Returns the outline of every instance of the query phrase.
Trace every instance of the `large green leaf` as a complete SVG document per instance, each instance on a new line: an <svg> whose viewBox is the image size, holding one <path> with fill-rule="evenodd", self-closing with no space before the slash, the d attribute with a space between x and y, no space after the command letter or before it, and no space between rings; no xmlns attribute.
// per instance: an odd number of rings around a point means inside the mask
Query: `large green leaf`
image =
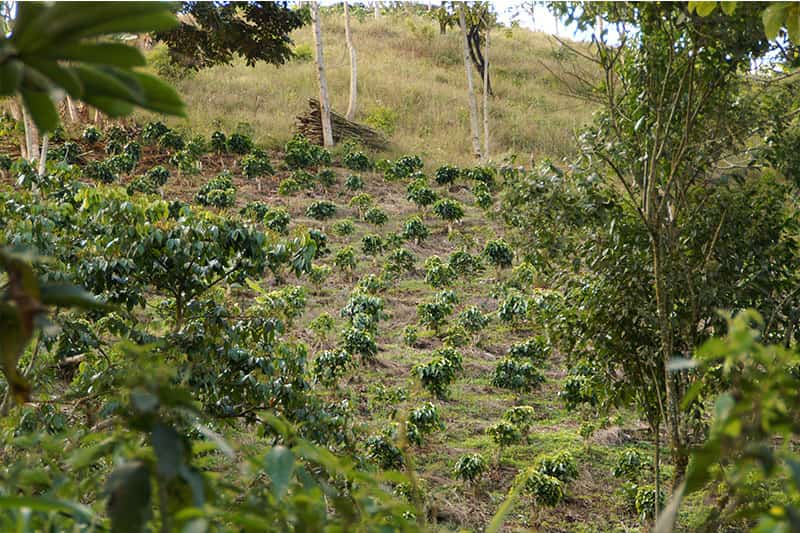
<svg viewBox="0 0 800 533"><path fill-rule="evenodd" d="M272 448L267 454L265 460L265 469L271 480L271 489L276 500L279 501L285 496L288 491L289 484L294 467L294 456L291 450L283 446L278 445Z"/></svg>
<svg viewBox="0 0 800 533"><path fill-rule="evenodd" d="M5 509L18 509L27 508L35 511L65 513L82 522L90 522L95 520L94 514L90 508L84 505L75 502L44 496L0 496L0 508Z"/></svg>
<svg viewBox="0 0 800 533"><path fill-rule="evenodd" d="M25 90L22 93L23 102L37 128L43 132L49 132L54 130L59 124L59 117L58 112L49 95L45 92Z"/></svg>
<svg viewBox="0 0 800 533"><path fill-rule="evenodd" d="M150 471L146 464L140 461L133 461L122 465L112 472L107 481L105 491L109 495L108 512L111 519L112 531L119 533L137 533L143 531L151 515L151 494Z"/></svg>
<svg viewBox="0 0 800 533"><path fill-rule="evenodd" d="M40 289L40 300L45 305L64 307L79 307L87 309L102 309L108 307L96 299L96 297L81 287L70 284L45 284Z"/></svg>
<svg viewBox="0 0 800 533"><path fill-rule="evenodd" d="M42 78L46 79L47 89L51 89L55 87L61 88L72 97L76 98L80 98L83 92L83 88L80 80L71 67L60 65L57 61L37 58L28 60L27 65L26 75L30 75L32 70L40 74Z"/></svg>
<svg viewBox="0 0 800 533"><path fill-rule="evenodd" d="M136 48L120 43L84 43L62 46L52 50L45 51L43 55L48 58L111 65L121 67L128 67L143 66L147 63L141 52Z"/></svg>
<svg viewBox="0 0 800 533"><path fill-rule="evenodd" d="M24 66L23 63L17 60L11 60L4 63L0 64L0 95L5 96L13 95L18 91L23 75Z"/></svg>

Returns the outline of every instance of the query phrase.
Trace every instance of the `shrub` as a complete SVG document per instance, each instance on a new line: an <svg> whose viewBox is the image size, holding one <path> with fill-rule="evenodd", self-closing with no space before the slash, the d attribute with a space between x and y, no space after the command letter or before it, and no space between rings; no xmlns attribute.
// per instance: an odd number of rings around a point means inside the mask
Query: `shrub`
<svg viewBox="0 0 800 533"><path fill-rule="evenodd" d="M451 254L448 259L448 263L458 276L462 277L475 275L483 272L484 268L482 263L479 257L471 254L464 250L459 250L452 253Z"/></svg>
<svg viewBox="0 0 800 533"><path fill-rule="evenodd" d="M306 168L324 165L329 165L331 161L330 153L322 147L312 144L307 138L300 134L297 134L285 144L285 162L290 169Z"/></svg>
<svg viewBox="0 0 800 533"><path fill-rule="evenodd" d="M160 148L164 150L177 151L183 150L185 147L185 139L179 132L172 130L168 130L161 135L158 139L158 144Z"/></svg>
<svg viewBox="0 0 800 533"><path fill-rule="evenodd" d="M399 248L392 251L386 258L384 265L384 269L391 274L398 274L411 271L414 269L415 258L413 254L405 248Z"/></svg>
<svg viewBox="0 0 800 533"><path fill-rule="evenodd" d="M329 201L324 200L313 202L306 210L306 215L317 220L324 220L329 219L335 216L337 211L336 205Z"/></svg>
<svg viewBox="0 0 800 533"><path fill-rule="evenodd" d="M439 288L451 285L455 279L455 273L448 264L443 263L439 257L434 255L429 257L425 263L425 282L435 288Z"/></svg>
<svg viewBox="0 0 800 533"><path fill-rule="evenodd" d="M270 208L264 216L263 219L264 224L271 230L281 234L286 234L291 220L291 218L287 210L281 207L277 207L273 208Z"/></svg>
<svg viewBox="0 0 800 533"><path fill-rule="evenodd" d="M137 192L147 194L157 194L159 189L157 185L150 179L145 176L136 176L128 185L126 190L129 195L132 195Z"/></svg>
<svg viewBox="0 0 800 533"><path fill-rule="evenodd" d="M407 346L411 347L415 345L418 339L418 330L416 326L412 325L406 325L404 328L402 333L403 337L403 341Z"/></svg>
<svg viewBox="0 0 800 533"><path fill-rule="evenodd" d="M83 171L90 179L104 183L112 183L118 179L116 175L113 171L110 165L105 162L99 161L90 161L87 165L83 167Z"/></svg>
<svg viewBox="0 0 800 533"><path fill-rule="evenodd" d="M331 169L327 168L319 171L316 176L316 181L320 183L324 187L330 187L336 184L336 173Z"/></svg>
<svg viewBox="0 0 800 533"><path fill-rule="evenodd" d="M537 470L541 473L554 477L565 483L572 479L576 479L579 474L575 461L571 453L567 451L561 451L555 453L540 456L537 461Z"/></svg>
<svg viewBox="0 0 800 533"><path fill-rule="evenodd" d="M383 278L374 274L368 274L367 276L360 278L354 290L360 291L367 294L376 294L386 289L386 284Z"/></svg>
<svg viewBox="0 0 800 533"><path fill-rule="evenodd" d="M460 313L457 319L457 323L467 331L474 334L483 330L490 323L490 318L485 314L476 306L471 306Z"/></svg>
<svg viewBox="0 0 800 533"><path fill-rule="evenodd" d="M65 141L61 146L51 152L48 152L48 158L54 160L59 160L69 164L77 164L82 162L81 155L81 148L77 143L69 141Z"/></svg>
<svg viewBox="0 0 800 533"><path fill-rule="evenodd" d="M402 234L402 237L407 240L414 240L418 245L429 236L429 231L427 227L419 216L413 216L405 221Z"/></svg>
<svg viewBox="0 0 800 533"><path fill-rule="evenodd" d="M356 260L354 251L351 246L346 246L339 249L334 256L334 264L341 272L352 271L356 268Z"/></svg>
<svg viewBox="0 0 800 533"><path fill-rule="evenodd" d="M195 198L198 203L205 206L211 206L219 208L225 208L235 205L235 195L236 191L229 173L223 172L216 177L210 180L198 191Z"/></svg>
<svg viewBox="0 0 800 533"><path fill-rule="evenodd" d="M508 356L514 359L526 359L538 364L540 364L549 358L551 348L545 337L539 335L520 343L515 343L510 346Z"/></svg>
<svg viewBox="0 0 800 533"><path fill-rule="evenodd" d="M122 153L131 158L137 162L141 159L141 146L138 142L134 141L130 141L122 147Z"/></svg>
<svg viewBox="0 0 800 533"><path fill-rule="evenodd" d="M461 220L464 215L464 210L460 203L451 199L440 199L433 204L433 212L439 217L449 223L455 222Z"/></svg>
<svg viewBox="0 0 800 533"><path fill-rule="evenodd" d="M508 286L516 288L520 290L525 290L534 285L537 277L536 269L528 261L524 261L512 269L511 276L507 282Z"/></svg>
<svg viewBox="0 0 800 533"><path fill-rule="evenodd" d="M410 412L407 427L407 435L408 441L414 444L421 445L423 437L438 430L444 429L444 425L439 416L437 408L430 401Z"/></svg>
<svg viewBox="0 0 800 533"><path fill-rule="evenodd" d="M544 381L544 377L538 369L532 364L528 362L520 362L510 358L505 358L498 363L495 369L492 380L494 386L520 392L527 392L532 390Z"/></svg>
<svg viewBox="0 0 800 533"><path fill-rule="evenodd" d="M145 174L145 176L159 186L163 186L167 181L170 175L170 171L161 165L157 165L149 169Z"/></svg>
<svg viewBox="0 0 800 533"><path fill-rule="evenodd" d="M565 404L566 410L574 410L578 405L587 404L593 406L597 405L598 399L594 389L594 383L591 377L578 373L572 373L564 380L563 390L559 392L559 397Z"/></svg>
<svg viewBox="0 0 800 533"><path fill-rule="evenodd" d="M331 267L324 265L319 265L313 264L309 273L309 279L313 284L318 286L322 284L329 276L331 272Z"/></svg>
<svg viewBox="0 0 800 533"><path fill-rule="evenodd" d="M282 180L279 184L278 191L279 195L284 196L290 196L295 194L303 189L302 185L295 179L291 177Z"/></svg>
<svg viewBox="0 0 800 533"><path fill-rule="evenodd" d="M658 509L664 509L664 494L660 491L657 496L655 487L651 485L637 487L635 499L635 505L637 514L642 522L652 521L655 517L656 501L656 497L658 500Z"/></svg>
<svg viewBox="0 0 800 533"><path fill-rule="evenodd" d="M102 138L102 134L99 129L93 126L89 126L82 131L82 137L84 141L91 145L97 144Z"/></svg>
<svg viewBox="0 0 800 533"><path fill-rule="evenodd" d="M382 298L357 292L352 294L348 302L340 313L343 318L355 319L356 315L363 314L368 316L371 324L375 324L383 318L383 313L384 303Z"/></svg>
<svg viewBox="0 0 800 533"><path fill-rule="evenodd" d="M308 232L308 237L315 243L316 247L314 258L318 258L328 254L330 251L327 245L328 240L326 234L319 230L315 229L310 229Z"/></svg>
<svg viewBox="0 0 800 533"><path fill-rule="evenodd" d="M211 146L212 150L218 153L223 153L227 152L228 143L226 135L220 131L214 131L211 136Z"/></svg>
<svg viewBox="0 0 800 533"><path fill-rule="evenodd" d="M192 139L187 142L186 147L186 151L196 158L199 158L208 151L208 145L205 139L202 135L195 135ZM262 156L266 157L266 154L261 153Z"/></svg>
<svg viewBox="0 0 800 533"><path fill-rule="evenodd" d="M462 169L461 174L465 179L482 183L491 189L495 186L495 172L493 169L486 167L472 167L474 168Z"/></svg>
<svg viewBox="0 0 800 533"><path fill-rule="evenodd" d="M366 235L362 237L362 250L365 255L376 256L382 254L385 248L385 244L380 235L371 234L373 235Z"/></svg>
<svg viewBox="0 0 800 533"><path fill-rule="evenodd" d="M352 356L345 350L325 350L313 361L311 371L312 375L316 381L326 386L334 386L341 377L345 374L352 363Z"/></svg>
<svg viewBox="0 0 800 533"><path fill-rule="evenodd" d="M420 208L424 208L435 203L437 201L438 197L435 191L429 187L427 183L423 180L418 179L409 183L406 190L407 191L406 198Z"/></svg>
<svg viewBox="0 0 800 533"><path fill-rule="evenodd" d="M377 464L381 468L385 470L398 469L403 466L403 457L401 451L393 442L394 440L389 432L385 432L382 434L370 436L365 443L367 457Z"/></svg>
<svg viewBox="0 0 800 533"><path fill-rule="evenodd" d="M150 122L145 125L142 130L141 137L144 144L149 145L155 144L163 135L170 131L166 125L159 121L155 122Z"/></svg>
<svg viewBox="0 0 800 533"><path fill-rule="evenodd" d="M507 268L512 265L514 257L514 252L510 245L502 239L498 239L487 242L483 252L483 254L488 260L492 264L500 268Z"/></svg>
<svg viewBox="0 0 800 533"><path fill-rule="evenodd" d="M528 311L528 302L522 295L515 293L511 293L501 302L498 311L498 316L501 321L508 323L513 323L521 321L526 318Z"/></svg>
<svg viewBox="0 0 800 533"><path fill-rule="evenodd" d="M377 207L373 207L368 210L364 215L364 220L372 224L380 226L384 224L388 221L388 217L385 212L381 209Z"/></svg>
<svg viewBox="0 0 800 533"><path fill-rule="evenodd" d="M316 185L316 176L303 169L299 169L292 172L291 176L302 188L307 189L314 189Z"/></svg>
<svg viewBox="0 0 800 533"><path fill-rule="evenodd" d="M445 165L438 168L435 173L435 180L437 184L442 185L447 185L451 184L459 177L460 171L456 166Z"/></svg>
<svg viewBox="0 0 800 533"><path fill-rule="evenodd" d="M485 429L486 432L501 449L503 448L520 442L522 438L521 432L519 430L516 426L506 421L501 421Z"/></svg>
<svg viewBox="0 0 800 533"><path fill-rule="evenodd" d="M424 388L439 399L446 399L448 395L449 386L455 381L458 370L449 359L439 355L427 363L415 365L412 369L412 374L419 378Z"/></svg>
<svg viewBox="0 0 800 533"><path fill-rule="evenodd" d="M358 210L360 214L364 213L373 206L374 202L373 198L370 194L366 193L360 193L353 196L348 203L349 207L354 208Z"/></svg>
<svg viewBox="0 0 800 533"><path fill-rule="evenodd" d="M362 362L370 362L374 361L377 355L377 345L368 331L355 327L351 327L343 332L343 349L352 355L357 355L361 357Z"/></svg>
<svg viewBox="0 0 800 533"><path fill-rule="evenodd" d="M494 199L488 187L485 183L479 182L474 185L472 189L473 197L474 195L476 205L482 209L486 210L490 208L494 202Z"/></svg>
<svg viewBox="0 0 800 533"><path fill-rule="evenodd" d="M343 165L350 170L363 171L369 170L372 166L370 158L360 151L349 151L343 155Z"/></svg>
<svg viewBox="0 0 800 533"><path fill-rule="evenodd" d="M269 211L271 206L261 201L254 201L246 204L240 211L240 215L252 221L261 222Z"/></svg>
<svg viewBox="0 0 800 533"><path fill-rule="evenodd" d="M538 504L540 505L552 507L556 506L562 502L564 498L564 492L563 483L559 479L541 472L533 470L529 471L524 474L526 478L524 482L526 491L532 494Z"/></svg>
<svg viewBox="0 0 800 533"><path fill-rule="evenodd" d="M266 154L260 152L246 155L241 161L241 166L244 177L251 179L256 179L266 175L270 175L274 174L274 170Z"/></svg>
<svg viewBox="0 0 800 533"><path fill-rule="evenodd" d="M436 349L433 353L434 356L441 357L445 359L453 366L455 370L459 372L463 370L463 355L457 350L451 347L445 347L443 348Z"/></svg>
<svg viewBox="0 0 800 533"><path fill-rule="evenodd" d="M232 153L243 155L249 153L253 147L253 141L249 136L242 133L232 133L227 140L227 150Z"/></svg>
<svg viewBox="0 0 800 533"><path fill-rule="evenodd" d="M343 219L345 220L340 220L334 223L332 227L332 230L335 235L341 236L345 236L353 234L355 230L355 226L352 220L348 219Z"/></svg>
<svg viewBox="0 0 800 533"><path fill-rule="evenodd" d="M361 190L364 186L364 182L363 178L355 174L351 174L346 177L345 183L345 187L352 191Z"/></svg>
<svg viewBox="0 0 800 533"><path fill-rule="evenodd" d="M504 420L516 426L523 435L527 435L531 426L535 420L535 411L533 407L527 406L515 406L506 410L503 415Z"/></svg>
<svg viewBox="0 0 800 533"><path fill-rule="evenodd" d="M434 301L432 302L425 302L418 304L417 311L420 323L424 326L432 329L437 333L453 310L452 304L440 301Z"/></svg>
<svg viewBox="0 0 800 533"><path fill-rule="evenodd" d="M477 454L470 454L466 455L462 455L455 463L453 471L454 475L459 479L465 482L475 484L483 474L487 471L488 467L487 463L481 455Z"/></svg>
<svg viewBox="0 0 800 533"><path fill-rule="evenodd" d="M121 142L114 139L109 139L105 146L105 150L107 155L113 155L122 153L123 145Z"/></svg>
<svg viewBox="0 0 800 533"><path fill-rule="evenodd" d="M13 163L12 159L9 155L5 154L0 154L0 171L9 171Z"/></svg>
<svg viewBox="0 0 800 533"><path fill-rule="evenodd" d="M647 463L642 455L638 450L632 449L628 449L623 452L613 470L614 477L621 478L631 481L636 481L640 476Z"/></svg>

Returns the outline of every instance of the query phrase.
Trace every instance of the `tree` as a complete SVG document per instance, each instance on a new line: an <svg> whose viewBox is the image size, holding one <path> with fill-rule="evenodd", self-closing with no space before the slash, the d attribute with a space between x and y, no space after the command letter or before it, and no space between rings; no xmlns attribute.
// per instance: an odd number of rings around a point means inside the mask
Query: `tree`
<svg viewBox="0 0 800 533"><path fill-rule="evenodd" d="M344 3L345 27L345 33L350 62L350 93L348 107L346 117L349 120L354 120L356 112L357 92L357 68L356 51L353 43L350 22L350 14L347 0Z"/></svg>
<svg viewBox="0 0 800 533"><path fill-rule="evenodd" d="M327 82L324 63L320 15L318 2L311 2L311 15L313 26L313 32L315 47L315 61L317 69L317 75L320 97L320 110L323 139L323 143L326 148L333 147L334 143L331 122L330 104L329 102Z"/></svg>
<svg viewBox="0 0 800 533"><path fill-rule="evenodd" d="M191 1L181 3L178 11L181 22L174 28L164 31L156 32L154 37L167 45L172 60L185 67L197 70L220 64L229 64L237 57L243 58L249 67L261 61L276 65L283 64L292 57L290 33L308 22L306 11L290 9L287 2L203 2Z"/></svg>
<svg viewBox="0 0 800 533"><path fill-rule="evenodd" d="M478 112L473 83L472 72L466 24L463 4L459 4L458 9L459 22L462 38L464 61L467 81L470 116L470 129L474 156L479 159L481 158L481 149L478 128Z"/></svg>

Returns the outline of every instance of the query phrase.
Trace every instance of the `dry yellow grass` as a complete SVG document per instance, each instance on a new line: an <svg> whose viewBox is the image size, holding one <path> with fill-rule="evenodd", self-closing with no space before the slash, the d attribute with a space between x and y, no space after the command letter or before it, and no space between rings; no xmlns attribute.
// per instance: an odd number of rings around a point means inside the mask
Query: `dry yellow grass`
<svg viewBox="0 0 800 533"><path fill-rule="evenodd" d="M354 42L358 52L359 84L358 121L365 121L376 109L387 108L397 113L397 127L391 138L390 155L417 152L431 162L470 163L469 123L465 76L458 33L453 30L442 36L433 20L417 16L385 15L376 21L372 16L352 19ZM559 158L574 150L574 131L589 119L592 111L585 103L563 95L556 80L544 65L559 71L556 55L564 52L549 36L520 28L494 30L490 52L495 96L491 101L492 156L495 161L513 153L526 164L531 156ZM294 61L278 68L262 64L252 68L240 64L209 69L176 84L188 103L189 119L183 123L193 130L206 134L219 127L232 131L240 122L252 126L256 140L270 147L280 147L293 133L295 116L307 109L307 98L317 94L313 61ZM343 17L330 12L323 19L324 50L333 110L344 113L348 97L349 67L345 44ZM293 35L296 46L309 47L311 43L311 28L304 27Z"/></svg>

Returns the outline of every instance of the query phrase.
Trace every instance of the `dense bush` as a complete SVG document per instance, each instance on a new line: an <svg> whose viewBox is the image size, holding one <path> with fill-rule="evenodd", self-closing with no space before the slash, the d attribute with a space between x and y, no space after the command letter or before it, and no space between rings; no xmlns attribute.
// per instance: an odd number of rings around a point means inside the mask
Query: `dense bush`
<svg viewBox="0 0 800 533"><path fill-rule="evenodd" d="M291 221L291 217L286 209L281 207L273 207L266 212L263 218L264 224L271 230L281 234L286 234L288 231L288 227Z"/></svg>
<svg viewBox="0 0 800 533"><path fill-rule="evenodd" d="M313 144L304 136L298 134L286 143L284 151L286 165L291 169L307 168L331 164L331 157L329 152L323 148Z"/></svg>
<svg viewBox="0 0 800 533"><path fill-rule="evenodd" d="M316 201L309 205L306 210L306 215L317 220L324 220L329 219L335 216L337 211L336 205L330 201L323 200L319 201Z"/></svg>
<svg viewBox="0 0 800 533"><path fill-rule="evenodd" d="M345 236L352 235L355 230L355 226L354 222L350 219L343 219L335 222L332 227L332 230L335 235L341 236Z"/></svg>
<svg viewBox="0 0 800 533"><path fill-rule="evenodd" d="M436 170L435 175L435 180L437 184L442 185L448 185L453 183L459 177L460 173L459 168L454 166L448 165L443 165Z"/></svg>
<svg viewBox="0 0 800 533"><path fill-rule="evenodd" d="M364 185L364 181L362 177L354 174L347 175L345 182L345 187L351 191L355 191L363 189Z"/></svg>
<svg viewBox="0 0 800 533"><path fill-rule="evenodd" d="M221 208L232 207L235 203L236 195L236 191L229 173L221 173L216 177L208 181L197 193L195 199L200 205L211 206Z"/></svg>
<svg viewBox="0 0 800 533"><path fill-rule="evenodd" d="M449 223L460 221L464 215L464 210L460 203L455 200L449 199L441 199L434 202L432 210L437 216Z"/></svg>
<svg viewBox="0 0 800 533"><path fill-rule="evenodd" d="M232 153L243 155L249 153L253 148L253 141L248 135L241 133L232 133L227 140L227 150Z"/></svg>
<svg viewBox="0 0 800 533"><path fill-rule="evenodd" d="M558 478L533 470L525 473L525 488L535 499L538 504L545 506L554 507L561 503L564 498L564 491L563 484Z"/></svg>
<svg viewBox="0 0 800 533"><path fill-rule="evenodd" d="M520 392L527 392L532 390L545 381L544 377L537 367L528 362L522 362L509 358L505 358L499 362L495 368L492 380L494 386L508 389Z"/></svg>
<svg viewBox="0 0 800 533"><path fill-rule="evenodd" d="M435 357L427 363L415 365L412 369L412 374L419 378L423 387L429 392L439 399L446 399L449 395L449 387L456 379L459 370L449 358L440 355Z"/></svg>
<svg viewBox="0 0 800 533"><path fill-rule="evenodd" d="M361 171L367 171L373 166L368 156L361 151L353 150L345 153L342 160L344 166L350 170Z"/></svg>
<svg viewBox="0 0 800 533"><path fill-rule="evenodd" d="M382 254L386 247L386 244L380 235L372 234L363 236L361 242L362 250L365 255L374 256Z"/></svg>
<svg viewBox="0 0 800 533"><path fill-rule="evenodd" d="M537 460L537 470L541 473L554 477L565 483L578 477L579 473L573 457L571 453L567 451L561 451L556 453L540 456Z"/></svg>
<svg viewBox="0 0 800 533"><path fill-rule="evenodd" d="M457 323L466 329L469 333L478 333L484 329L490 322L490 317L482 312L477 306L472 306L460 312L457 318Z"/></svg>
<svg viewBox="0 0 800 533"><path fill-rule="evenodd" d="M372 207L365 212L364 216L364 220L372 224L380 226L384 224L388 221L388 215L380 208L376 207Z"/></svg>
<svg viewBox="0 0 800 533"><path fill-rule="evenodd" d="M438 200L438 196L434 190L430 188L425 180L417 179L408 184L406 198L421 208L424 208L433 204Z"/></svg>
<svg viewBox="0 0 800 533"><path fill-rule="evenodd" d="M91 145L97 144L101 140L103 136L100 130L93 126L89 126L84 129L82 133L82 137L84 141Z"/></svg>
<svg viewBox="0 0 800 533"><path fill-rule="evenodd" d="M456 477L461 480L466 482L476 484L487 470L488 466L484 458L478 454L461 455L454 465L453 472Z"/></svg>
<svg viewBox="0 0 800 533"><path fill-rule="evenodd" d="M483 254L491 264L499 268L507 268L512 265L514 257L514 252L510 245L502 239L498 239L487 242L484 249Z"/></svg>
<svg viewBox="0 0 800 533"><path fill-rule="evenodd" d="M425 282L435 288L440 288L449 286L455 281L456 275L449 265L443 262L439 257L434 255L429 257L425 262Z"/></svg>
<svg viewBox="0 0 800 533"><path fill-rule="evenodd" d="M541 364L549 358L551 348L545 337L539 335L520 343L511 344L508 354L512 359L523 360L527 360L537 364Z"/></svg>
<svg viewBox="0 0 800 533"><path fill-rule="evenodd" d="M522 434L517 426L506 421L501 421L487 428L486 432L501 449L520 442L522 438Z"/></svg>
<svg viewBox="0 0 800 533"><path fill-rule="evenodd" d="M334 386L338 381L345 374L352 363L352 359L350 353L345 350L326 350L321 353L313 362L311 370L314 379L326 386Z"/></svg>
<svg viewBox="0 0 800 533"><path fill-rule="evenodd" d="M408 441L414 444L421 445L423 441L423 437L436 431L444 429L444 424L441 420L437 408L431 402L426 403L410 412L407 427L407 435Z"/></svg>
<svg viewBox="0 0 800 533"><path fill-rule="evenodd" d="M417 245L418 245L429 236L429 231L427 227L419 216L413 216L404 222L402 237L408 240L414 240Z"/></svg>

